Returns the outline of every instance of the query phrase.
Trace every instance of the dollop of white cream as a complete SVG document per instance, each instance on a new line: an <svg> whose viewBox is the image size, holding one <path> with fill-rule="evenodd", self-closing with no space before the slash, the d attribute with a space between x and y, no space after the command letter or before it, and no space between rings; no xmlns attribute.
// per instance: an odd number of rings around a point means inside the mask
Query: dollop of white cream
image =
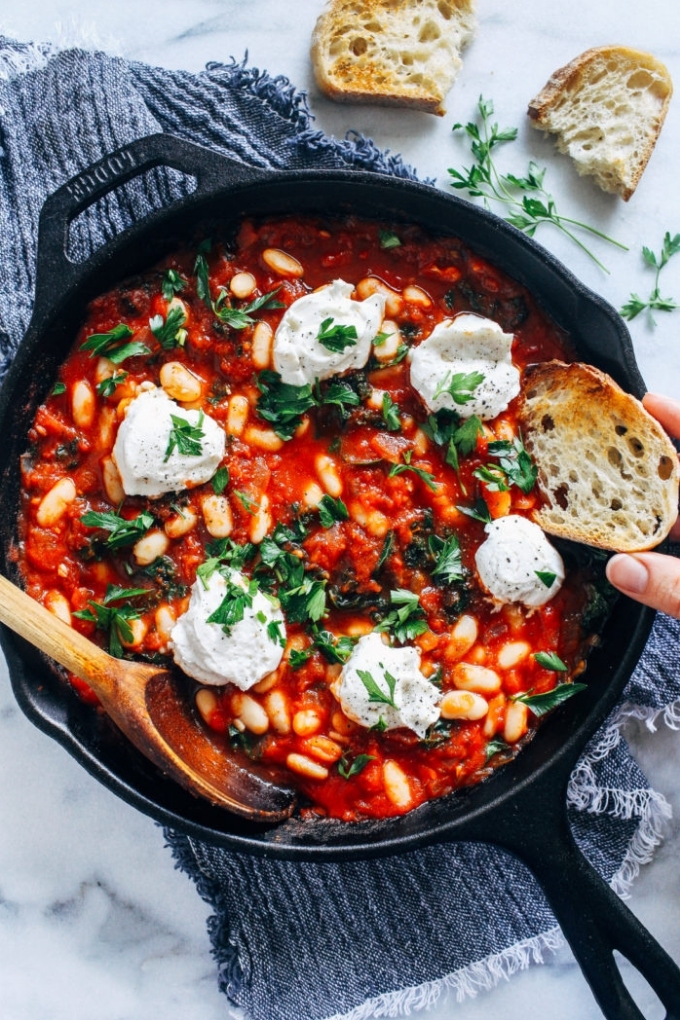
<svg viewBox="0 0 680 1020"><path fill-rule="evenodd" d="M509 515L490 522L485 529L487 537L476 553L475 558L478 575L484 586L496 600L504 603L521 602L530 607L542 606L555 596L561 587L565 574L563 561L556 549L551 545L541 528L528 519L518 515ZM538 574L554 575L554 580L548 585Z"/></svg>
<svg viewBox="0 0 680 1020"><path fill-rule="evenodd" d="M368 360L373 340L379 332L384 315L385 297L381 294L374 294L362 301L351 300L353 285L341 280L336 281L298 299L285 312L275 333L273 348L274 367L285 383L298 386L312 383L317 379L326 379L336 374L363 367ZM340 351L331 351L318 340L322 324L329 319L333 320L330 328L338 325L354 327L357 335L355 342Z"/></svg>
<svg viewBox="0 0 680 1020"><path fill-rule="evenodd" d="M162 387L143 392L131 401L125 417L120 426L112 453L119 472L126 495L142 495L152 498L210 481L225 455L226 434L220 425L208 415L197 410L187 410L168 397ZM203 435L200 439L201 452L196 455L183 454L175 447L168 457L167 452L173 427L172 414L193 426L200 424Z"/></svg>
<svg viewBox="0 0 680 1020"><path fill-rule="evenodd" d="M206 684L221 686L231 682L245 692L280 664L284 649L279 641L269 636L268 628L271 623L279 624L278 631L285 642L286 631L284 618L276 600L272 601L258 590L252 597L252 605L244 608L243 619L233 624L228 635L220 624L206 622L221 604L227 592L227 583L222 573L214 571L205 584L199 577L192 587L188 610L178 620L171 632L170 644L176 664L188 675ZM240 571L228 570L225 575L231 583L248 590L249 581Z"/></svg>
<svg viewBox="0 0 680 1020"><path fill-rule="evenodd" d="M442 693L420 672L420 652L414 647L393 648L385 644L378 633L371 633L360 638L339 676L330 686L347 717L365 727L377 726L382 718L387 730L405 726L423 738L428 728L441 716L438 703ZM394 705L369 700L370 693L358 672L368 672L379 689ZM395 679L394 689L391 695L386 673Z"/></svg>
<svg viewBox="0 0 680 1020"><path fill-rule="evenodd" d="M438 324L427 339L413 350L411 361L411 383L429 410L434 413L443 409L453 409L464 418L476 415L483 420L491 420L507 408L510 402L520 392L520 373L511 360L512 334L506 334L496 322L473 314L464 313ZM472 390L471 399L459 404L447 390L455 374L465 374L478 373L485 378Z"/></svg>

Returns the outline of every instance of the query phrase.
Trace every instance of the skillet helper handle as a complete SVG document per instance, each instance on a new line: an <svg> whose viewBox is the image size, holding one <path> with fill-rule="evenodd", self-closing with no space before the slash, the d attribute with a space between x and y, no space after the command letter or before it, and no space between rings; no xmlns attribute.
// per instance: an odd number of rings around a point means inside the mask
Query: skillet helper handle
<svg viewBox="0 0 680 1020"><path fill-rule="evenodd" d="M194 177L197 183L191 199L200 199L227 183L252 182L266 173L222 154L171 135L159 133L135 140L106 156L68 181L46 199L39 218L35 308L52 300L55 292L63 291L81 269L67 256L69 226L76 217L100 198L145 172L159 166L169 167Z"/></svg>
<svg viewBox="0 0 680 1020"><path fill-rule="evenodd" d="M578 848L572 836L566 813L566 788L559 801L552 795L524 805L525 810L515 812L490 839L511 851L529 867L543 888L560 926L603 1013L607 1020L647 1020L625 986L613 952L617 950L643 975L666 1008L666 1020L680 1020L680 968L599 875ZM541 816L537 818L537 804L541 805Z"/></svg>

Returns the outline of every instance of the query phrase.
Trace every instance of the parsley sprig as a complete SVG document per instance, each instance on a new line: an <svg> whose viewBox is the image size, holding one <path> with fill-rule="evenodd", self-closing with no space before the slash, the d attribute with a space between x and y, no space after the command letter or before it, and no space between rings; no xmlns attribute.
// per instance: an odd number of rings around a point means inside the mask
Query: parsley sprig
<svg viewBox="0 0 680 1020"><path fill-rule="evenodd" d="M488 444L488 454L499 459L498 467L502 470L512 484L516 485L526 494L532 491L536 482L538 471L529 454L523 444L521 437L517 436L512 441L506 440L493 441Z"/></svg>
<svg viewBox="0 0 680 1020"><path fill-rule="evenodd" d="M169 310L166 318L159 314L152 317L149 321L150 330L164 349L172 349L176 347L183 347L187 338L187 330L182 328L187 319L186 313L182 305L178 304Z"/></svg>
<svg viewBox="0 0 680 1020"><path fill-rule="evenodd" d="M388 689L386 693L370 672L366 670L356 669L357 674L367 691L369 703L384 704L397 709L398 707L394 699L395 690L397 681L395 677L384 667L382 663L378 663L383 672L383 676Z"/></svg>
<svg viewBox="0 0 680 1020"><path fill-rule="evenodd" d="M256 580L246 581L245 587L241 584L236 582L230 577L225 577L226 590L222 600L217 608L211 613L206 622L220 625L225 635L230 635L234 625L244 619L245 609L253 606L253 600L259 589Z"/></svg>
<svg viewBox="0 0 680 1020"><path fill-rule="evenodd" d="M356 346L358 335L355 325L334 324L334 319L330 317L323 320L317 335L317 340L325 347L333 353L342 353L347 347Z"/></svg>
<svg viewBox="0 0 680 1020"><path fill-rule="evenodd" d="M187 280L177 271L173 269L169 269L164 272L161 287L161 292L164 299L169 303L174 296L186 288L187 284Z"/></svg>
<svg viewBox="0 0 680 1020"><path fill-rule="evenodd" d="M375 760L375 756L361 753L351 760L344 754L338 762L337 766L339 775L343 778L347 780L363 771L363 770L370 761Z"/></svg>
<svg viewBox="0 0 680 1020"><path fill-rule="evenodd" d="M434 475L425 469L419 468L411 464L413 450L406 450L404 453L404 463L398 464L393 464L388 473L388 477L395 477L405 472L411 472L417 475L432 491L437 491L437 485L434 479Z"/></svg>
<svg viewBox="0 0 680 1020"><path fill-rule="evenodd" d="M452 584L465 578L465 572L462 565L462 556L459 542L455 534L445 539L433 534L428 538L428 547L435 559L435 566L432 571L432 577L444 584Z"/></svg>
<svg viewBox="0 0 680 1020"><path fill-rule="evenodd" d="M186 418L171 414L172 426L164 459L166 463L176 448L180 455L191 456L199 456L203 453L201 441L205 436L202 427L204 415L201 410L196 425L192 425Z"/></svg>
<svg viewBox="0 0 680 1020"><path fill-rule="evenodd" d="M477 371L467 373L457 373L447 372L446 376L439 382L433 395L434 401L444 394L449 394L456 405L464 405L474 398L475 391L485 379L484 374Z"/></svg>
<svg viewBox="0 0 680 1020"><path fill-rule="evenodd" d="M390 592L390 603L394 607L376 627L376 631L392 633L399 642L406 643L429 629L418 594L406 589L397 589Z"/></svg>
<svg viewBox="0 0 680 1020"><path fill-rule="evenodd" d="M552 690L544 693L533 695L529 692L512 696L512 700L525 704L535 716L541 717L562 703L581 691L587 689L587 685L580 683L563 683L558 685Z"/></svg>
<svg viewBox="0 0 680 1020"><path fill-rule="evenodd" d="M109 533L105 541L106 549L114 550L134 543L151 528L154 522L154 517L148 511L144 511L136 517L131 519L126 519L116 512L103 512L89 511L80 518L81 523L89 528L101 528Z"/></svg>
<svg viewBox="0 0 680 1020"><path fill-rule="evenodd" d="M347 383L337 380L322 388L320 382L314 387L310 384L297 386L283 382L277 372L270 370L264 370L258 374L257 383L261 393L257 406L259 416L269 422L277 435L285 441L292 439L306 412L315 407L334 405L338 407L343 414L347 414L347 408L360 405L360 397Z"/></svg>
<svg viewBox="0 0 680 1020"><path fill-rule="evenodd" d="M642 248L643 259L648 266L655 270L655 277L654 286L646 300L641 299L636 293L631 293L629 300L620 310L620 314L629 321L635 319L643 310L648 309L651 323L655 326L655 321L652 314L653 310L670 312L678 307L678 303L672 298L664 298L660 295L659 284L659 279L661 271L673 256L680 251L680 233L671 238L670 232L666 232L659 257L646 246Z"/></svg>
<svg viewBox="0 0 680 1020"><path fill-rule="evenodd" d="M337 522L343 521L349 519L349 512L347 506L340 497L336 499L327 494L321 498L319 505L319 515L321 524L325 528L330 528Z"/></svg>
<svg viewBox="0 0 680 1020"><path fill-rule="evenodd" d="M507 221L531 237L542 223L550 223L567 236L604 271L609 271L570 228L584 231L624 250L628 250L625 246L589 224L558 213L553 196L548 193L544 186L545 168L541 169L532 159L525 176L499 173L491 153L501 144L515 140L518 133L516 128L500 129L497 123L490 123L494 110L493 102L480 96L478 103L478 120L464 125L458 123L453 126L453 131L464 130L470 141L471 152L475 160L471 168L463 168L463 172L451 168L447 171L453 179L450 185L457 190L466 191L469 196L482 198L487 209L492 202L499 202L508 209Z"/></svg>
<svg viewBox="0 0 680 1020"><path fill-rule="evenodd" d="M107 332L89 335L80 348L90 352L90 357L105 357L117 365L132 356L150 354L150 349L144 344L138 341L124 342L134 335L133 330L124 323L119 323Z"/></svg>
<svg viewBox="0 0 680 1020"><path fill-rule="evenodd" d="M128 376L128 373L124 371L114 372L112 376L103 379L96 387L98 394L104 397L109 397L113 395L118 385L122 384Z"/></svg>
<svg viewBox="0 0 680 1020"><path fill-rule="evenodd" d="M272 309L284 307L283 303L275 299L280 287L279 286L273 290L256 298L244 306L238 307L233 305L227 290L223 288L220 292L217 299L212 305L212 309L217 318L232 328L240 331L254 324L256 320L252 317L253 313L265 307Z"/></svg>
<svg viewBox="0 0 680 1020"><path fill-rule="evenodd" d="M122 658L124 653L123 642L131 643L133 639L133 632L129 622L140 618L140 613L134 606L127 604L131 599L148 594L148 590L143 588L129 589L109 584L102 602L88 601L89 609L81 610L74 613L77 618L95 623L97 628L108 632L108 652L115 657ZM115 606L111 603L127 600L122 604Z"/></svg>

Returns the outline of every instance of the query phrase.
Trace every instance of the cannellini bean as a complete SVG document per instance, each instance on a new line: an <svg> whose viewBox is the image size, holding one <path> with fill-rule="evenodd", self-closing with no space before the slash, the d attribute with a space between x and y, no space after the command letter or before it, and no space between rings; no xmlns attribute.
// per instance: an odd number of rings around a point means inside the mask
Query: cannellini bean
<svg viewBox="0 0 680 1020"><path fill-rule="evenodd" d="M429 308L432 304L432 300L428 294L418 286L410 285L405 288L402 293L405 300L409 303L423 309Z"/></svg>
<svg viewBox="0 0 680 1020"><path fill-rule="evenodd" d="M116 464L111 456L107 456L101 459L102 480L107 497L112 505L116 506L124 500L125 496L121 477Z"/></svg>
<svg viewBox="0 0 680 1020"><path fill-rule="evenodd" d="M274 690L269 693L265 699L265 707L272 727L278 734L288 734L291 730L291 719L286 696L280 690Z"/></svg>
<svg viewBox="0 0 680 1020"><path fill-rule="evenodd" d="M343 490L342 482L338 473L337 465L334 459L325 454L318 454L315 460L315 469L321 483L324 488L332 497L336 498L340 496Z"/></svg>
<svg viewBox="0 0 680 1020"><path fill-rule="evenodd" d="M343 751L342 747L327 736L320 735L314 736L305 741L305 749L308 754L315 759L324 763L331 764L339 760L342 755Z"/></svg>
<svg viewBox="0 0 680 1020"><path fill-rule="evenodd" d="M402 341L401 333L397 324L390 320L384 320L380 332L388 335L383 343L373 348L373 354L379 362L384 363L392 361L395 356Z"/></svg>
<svg viewBox="0 0 680 1020"><path fill-rule="evenodd" d="M40 527L49 528L58 522L76 498L76 486L72 479L67 476L58 480L42 498L38 507L36 518Z"/></svg>
<svg viewBox="0 0 680 1020"><path fill-rule="evenodd" d="M98 416L98 447L102 450L110 450L113 445L113 431L116 420L116 413L114 408L105 406L101 410Z"/></svg>
<svg viewBox="0 0 680 1020"><path fill-rule="evenodd" d="M499 675L493 670L482 666L461 662L456 664L452 672L452 679L456 688L482 694L494 694L501 689L501 681Z"/></svg>
<svg viewBox="0 0 680 1020"><path fill-rule="evenodd" d="M162 604L156 609L155 616L155 623L156 631L163 641L167 642L170 638L172 630L176 622L176 615L174 610L170 605Z"/></svg>
<svg viewBox="0 0 680 1020"><path fill-rule="evenodd" d="M269 248L262 251L262 258L268 268L280 276L288 278L301 278L304 274L304 269L298 260L289 254L279 249Z"/></svg>
<svg viewBox="0 0 680 1020"><path fill-rule="evenodd" d="M131 632L131 639L127 640L121 636L121 642L125 648L134 648L140 646L144 640L148 630L148 625L143 619L137 618L127 621Z"/></svg>
<svg viewBox="0 0 680 1020"><path fill-rule="evenodd" d="M483 728L483 734L488 738L492 738L498 730L504 717L506 702L505 694L498 694L488 702L488 713L484 721Z"/></svg>
<svg viewBox="0 0 680 1020"><path fill-rule="evenodd" d="M169 538L174 539L181 537L194 529L198 521L198 517L192 508L188 506L181 509L181 513L178 513L167 519L164 524L164 531Z"/></svg>
<svg viewBox="0 0 680 1020"><path fill-rule="evenodd" d="M274 334L271 326L266 322L260 319L255 326L252 338L252 350L251 354L253 363L256 369L264 369L268 368L270 364L273 339Z"/></svg>
<svg viewBox="0 0 680 1020"><path fill-rule="evenodd" d="M361 503L356 502L351 505L350 512L352 518L372 535L375 537L384 537L387 533L391 524L390 519L381 512L374 509L365 509Z"/></svg>
<svg viewBox="0 0 680 1020"><path fill-rule="evenodd" d="M470 691L460 690L446 692L440 703L441 714L443 718L450 719L479 720L488 714L488 702L480 695Z"/></svg>
<svg viewBox="0 0 680 1020"><path fill-rule="evenodd" d="M78 428L89 428L94 419L96 408L96 397L91 385L87 380L79 380L74 386L71 395L71 411L74 422Z"/></svg>
<svg viewBox="0 0 680 1020"><path fill-rule="evenodd" d="M515 429L512 423L506 419L501 418L496 421L494 428L494 432L498 440L512 441L515 437L516 433Z"/></svg>
<svg viewBox="0 0 680 1020"><path fill-rule="evenodd" d="M179 402L188 403L200 400L203 390L203 381L193 373L180 362L176 361L168 361L160 368L160 382L163 389L170 398Z"/></svg>
<svg viewBox="0 0 680 1020"><path fill-rule="evenodd" d="M383 779L385 791L388 798L396 807L405 808L410 805L412 798L410 786L406 775L401 768L395 761L388 759L383 763Z"/></svg>
<svg viewBox="0 0 680 1020"><path fill-rule="evenodd" d="M511 701L506 708L504 728L503 729L503 737L506 742L510 744L517 742L527 731L528 707L521 702Z"/></svg>
<svg viewBox="0 0 680 1020"><path fill-rule="evenodd" d="M185 318L185 322L189 315L189 309L186 303L176 295L173 295L167 306L168 313L169 312L179 307L183 311Z"/></svg>
<svg viewBox="0 0 680 1020"><path fill-rule="evenodd" d="M164 555L169 546L169 540L165 532L157 529L153 529L146 533L133 547L133 554L136 561L139 565L144 566L150 565L158 558Z"/></svg>
<svg viewBox="0 0 680 1020"><path fill-rule="evenodd" d="M457 621L452 630L444 651L445 658L450 661L460 659L474 646L478 636L478 624L476 618L468 614L464 614Z"/></svg>
<svg viewBox="0 0 680 1020"><path fill-rule="evenodd" d="M302 497L303 503L308 507L315 508L319 505L325 494L323 490L316 482L309 482L303 490Z"/></svg>
<svg viewBox="0 0 680 1020"><path fill-rule="evenodd" d="M269 728L269 717L261 704L249 695L240 692L233 695L231 699L231 707L234 714L240 718L248 730L258 735L265 733Z"/></svg>
<svg viewBox="0 0 680 1020"><path fill-rule="evenodd" d="M332 715L331 720L331 724L334 730L346 736L353 732L355 725L353 721L351 720L340 711L335 711Z"/></svg>
<svg viewBox="0 0 680 1020"><path fill-rule="evenodd" d="M402 313L404 306L404 301L402 296L391 288L381 280L376 277L365 277L357 284L356 291L361 301L376 293L382 294L386 297L385 310L389 317L397 317Z"/></svg>
<svg viewBox="0 0 680 1020"><path fill-rule="evenodd" d="M256 278L249 272L237 272L229 282L229 290L237 299L244 299L250 296L253 292L256 286Z"/></svg>
<svg viewBox="0 0 680 1020"><path fill-rule="evenodd" d="M302 754L296 753L292 753L287 756L286 763L290 770L311 779L323 780L327 778L329 774L329 770L319 763Z"/></svg>
<svg viewBox="0 0 680 1020"><path fill-rule="evenodd" d="M259 544L267 536L272 524L272 519L269 510L269 500L267 496L263 495L260 500L259 507L251 520L249 532L250 541L254 544Z"/></svg>
<svg viewBox="0 0 680 1020"><path fill-rule="evenodd" d="M245 428L243 435L243 439L250 445L258 449L270 452L275 452L281 449L285 443L272 429L262 428L254 425L250 425Z"/></svg>
<svg viewBox="0 0 680 1020"><path fill-rule="evenodd" d="M316 733L320 730L322 723L321 719L315 709L309 708L297 711L293 717L292 723L294 732L300 736L310 736Z"/></svg>
<svg viewBox="0 0 680 1020"><path fill-rule="evenodd" d="M124 419L128 408L132 402L133 398L131 397L125 397L119 401L116 407L116 411L117 417L120 420Z"/></svg>
<svg viewBox="0 0 680 1020"><path fill-rule="evenodd" d="M502 646L497 655L497 663L500 668L505 669L510 669L517 665L529 655L531 648L527 642L518 640L509 642Z"/></svg>
<svg viewBox="0 0 680 1020"><path fill-rule="evenodd" d="M242 395L234 395L229 399L226 423L226 431L232 435L239 436L243 433L249 413L249 403L247 398Z"/></svg>
<svg viewBox="0 0 680 1020"><path fill-rule="evenodd" d="M50 590L45 594L44 604L49 611L63 622L70 626L72 622L71 613L71 609L69 601L62 593L56 590Z"/></svg>
<svg viewBox="0 0 680 1020"><path fill-rule="evenodd" d="M371 407L373 410L382 411L383 405L383 401L386 391L377 388L373 388L366 401L367 406Z"/></svg>
<svg viewBox="0 0 680 1020"><path fill-rule="evenodd" d="M422 456L426 454L429 448L429 440L426 434L421 429L417 429L413 439L413 450L417 455Z"/></svg>
<svg viewBox="0 0 680 1020"><path fill-rule="evenodd" d="M360 637L372 632L375 626L372 621L366 620L354 620L346 628L346 634L351 637Z"/></svg>
<svg viewBox="0 0 680 1020"><path fill-rule="evenodd" d="M212 714L218 709L218 700L216 695L213 691L206 688L202 688L195 694L195 704L204 722L209 725Z"/></svg>
<svg viewBox="0 0 680 1020"><path fill-rule="evenodd" d="M105 357L100 357L97 361L95 368L95 376L94 376L96 384L99 384L105 380L112 377L117 370L117 366L109 359Z"/></svg>
<svg viewBox="0 0 680 1020"><path fill-rule="evenodd" d="M228 499L223 495L211 494L204 498L201 505L202 513L207 531L214 538L225 538L229 536L233 528L233 516Z"/></svg>
<svg viewBox="0 0 680 1020"><path fill-rule="evenodd" d="M253 691L260 693L266 693L277 684L280 676L280 671L277 667L277 669L264 676L259 682L253 685Z"/></svg>

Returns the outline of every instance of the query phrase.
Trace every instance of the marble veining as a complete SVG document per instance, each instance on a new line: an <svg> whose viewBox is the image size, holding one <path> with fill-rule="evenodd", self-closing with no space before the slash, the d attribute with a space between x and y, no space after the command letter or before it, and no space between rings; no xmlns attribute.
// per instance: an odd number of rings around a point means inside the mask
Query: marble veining
<svg viewBox="0 0 680 1020"><path fill-rule="evenodd" d="M18 39L101 47L114 54L165 66L198 70L207 62L247 58L252 65L287 77L308 95L318 128L341 138L350 128L367 134L448 189L447 169L470 161L463 137L450 131L454 122L471 120L479 94L494 99L499 123L519 126L519 140L498 154L503 169L523 172L530 157L548 168L546 183L564 213L589 222L631 247L628 253L596 241L591 245L610 271L608 275L548 226L536 237L594 289L619 308L632 290L646 295L654 283L639 254L642 243L658 250L665 230L680 231L680 207L675 156L680 149L680 107L676 96L653 158L635 195L627 205L577 177L567 159L526 123L525 107L553 70L590 46L616 41L649 49L666 62L680 85L677 0L620 1L617 5L572 0L567 8L556 0L479 0L479 27L442 119L380 108L334 105L318 94L308 60L309 37L323 0L252 0L148 0L143 5L136 0L26 0L21 4L0 4L0 32ZM221 1020L239 1015L218 992L206 929L207 910L191 883L175 869L159 828L96 783L56 744L32 727L14 704L3 663L0 684L0 1020ZM654 735L637 722L628 726L628 737L652 783L676 809L664 843L636 881L629 904L676 960L680 961L680 794L677 783L680 737L662 724ZM476 1020L497 1014L511 1020L548 1016L553 1020L596 1020L601 1015L568 949L461 1005L445 997L427 1014L432 1020ZM672 315L657 314L654 326L645 314L630 325L639 363L649 387L674 396L680 392L680 311ZM662 294L680 296L679 258L662 275ZM648 1020L664 1015L638 978L635 992Z"/></svg>

